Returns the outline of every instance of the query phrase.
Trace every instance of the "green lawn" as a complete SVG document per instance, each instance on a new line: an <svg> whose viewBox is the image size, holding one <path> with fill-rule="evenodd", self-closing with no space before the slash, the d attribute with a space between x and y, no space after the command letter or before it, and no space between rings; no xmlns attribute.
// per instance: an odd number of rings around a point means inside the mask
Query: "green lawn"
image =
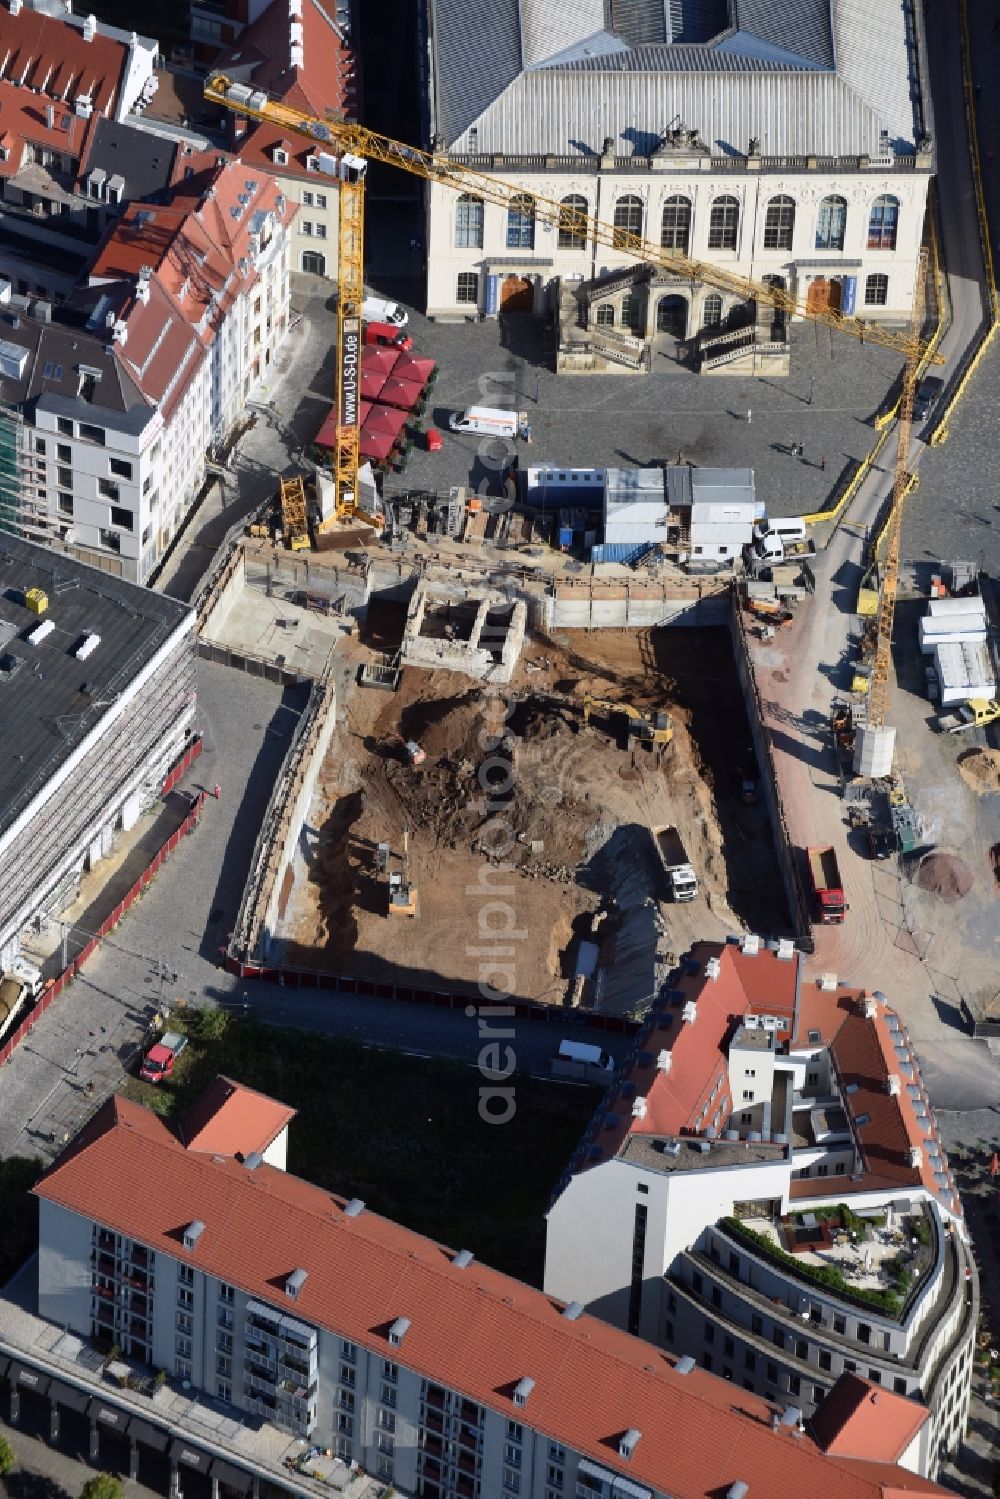
<svg viewBox="0 0 1000 1499"><path fill-rule="evenodd" d="M182 1111L214 1075L221 1072L299 1109L289 1131L288 1170L337 1193L362 1198L370 1208L454 1247L468 1247L483 1261L539 1286L544 1250L544 1209L596 1103L596 1091L514 1076L516 1115L507 1125L487 1125L478 1114L480 1074L468 1066L442 1061L426 1061L380 1050L367 1050L356 1043L263 1026L249 1018L230 1019L219 1037L205 1037L197 1016L190 1016L191 1039L171 1082L155 1087L129 1077L124 1093L166 1115Z"/></svg>

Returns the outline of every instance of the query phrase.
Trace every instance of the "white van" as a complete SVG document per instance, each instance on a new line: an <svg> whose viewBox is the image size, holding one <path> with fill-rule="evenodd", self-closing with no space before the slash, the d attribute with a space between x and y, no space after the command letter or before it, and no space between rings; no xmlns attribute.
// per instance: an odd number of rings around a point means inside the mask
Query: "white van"
<svg viewBox="0 0 1000 1499"><path fill-rule="evenodd" d="M449 428L454 431L508 437L514 441L527 424L527 413L474 406L460 413L453 413L449 420Z"/></svg>
<svg viewBox="0 0 1000 1499"><path fill-rule="evenodd" d="M596 1067L601 1072L612 1073L615 1068L615 1059L597 1046L590 1046L582 1040L560 1040L557 1060L576 1064L580 1067Z"/></svg>
<svg viewBox="0 0 1000 1499"><path fill-rule="evenodd" d="M373 295L366 295L362 307L362 317L365 322L378 322L390 324L396 327L404 327L408 322L408 314L404 308L395 302L377 297Z"/></svg>
<svg viewBox="0 0 1000 1499"><path fill-rule="evenodd" d="M796 543L807 540L807 529L804 521L798 517L776 517L771 520L765 519L755 524L753 534L754 548L761 557L779 561L784 558L786 549Z"/></svg>

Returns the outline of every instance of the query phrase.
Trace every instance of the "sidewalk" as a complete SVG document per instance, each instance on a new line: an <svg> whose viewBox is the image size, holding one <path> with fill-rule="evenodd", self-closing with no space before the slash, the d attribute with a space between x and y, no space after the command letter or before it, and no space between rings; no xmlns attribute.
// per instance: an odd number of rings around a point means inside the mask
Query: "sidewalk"
<svg viewBox="0 0 1000 1499"><path fill-rule="evenodd" d="M10 1428L0 1421L0 1433L9 1440L17 1455L19 1465L0 1484L0 1493L9 1499L77 1499L84 1485L98 1471L17 1428ZM125 1477L123 1481L124 1499L162 1499L158 1492Z"/></svg>

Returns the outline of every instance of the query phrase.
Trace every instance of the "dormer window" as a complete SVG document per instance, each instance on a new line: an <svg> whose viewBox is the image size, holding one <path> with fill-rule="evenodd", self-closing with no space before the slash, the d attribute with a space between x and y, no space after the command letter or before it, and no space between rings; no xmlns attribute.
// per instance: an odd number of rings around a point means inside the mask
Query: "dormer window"
<svg viewBox="0 0 1000 1499"><path fill-rule="evenodd" d="M274 146L272 159L276 165L284 166L288 164L288 154L286 150L279 146Z"/></svg>

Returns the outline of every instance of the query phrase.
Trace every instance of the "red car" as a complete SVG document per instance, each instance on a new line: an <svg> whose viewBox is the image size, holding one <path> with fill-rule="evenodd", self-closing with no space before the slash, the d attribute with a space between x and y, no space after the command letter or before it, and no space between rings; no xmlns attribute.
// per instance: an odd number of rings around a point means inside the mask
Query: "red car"
<svg viewBox="0 0 1000 1499"><path fill-rule="evenodd" d="M427 451L438 451L442 449L443 445L443 440L440 432L436 429L432 427L427 429L425 436L425 443Z"/></svg>
<svg viewBox="0 0 1000 1499"><path fill-rule="evenodd" d="M366 345L392 347L404 352L410 351L413 347L413 339L403 331L389 324L378 322L367 322L364 326L364 341Z"/></svg>

